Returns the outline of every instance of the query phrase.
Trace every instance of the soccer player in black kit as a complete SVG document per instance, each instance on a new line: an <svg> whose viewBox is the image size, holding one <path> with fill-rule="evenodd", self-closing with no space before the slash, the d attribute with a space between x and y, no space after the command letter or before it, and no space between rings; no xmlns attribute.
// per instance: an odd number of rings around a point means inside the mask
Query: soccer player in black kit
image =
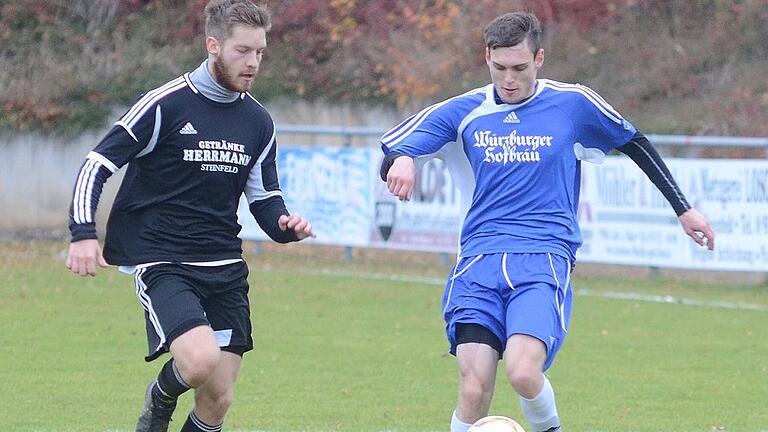
<svg viewBox="0 0 768 432"><path fill-rule="evenodd" d="M206 46L208 57L198 68L144 94L115 124L102 141L87 156L77 178L70 213L71 243L65 265L74 273L82 276L95 275L98 266L115 265L134 276L137 295L145 311L149 350L146 358L148 362L169 351L171 356L148 387L136 431L147 432L167 431L179 395L194 388L194 407L180 431L219 432L233 397L233 388L244 353L253 348L248 298L247 267L243 259L236 212L241 195L245 193L251 212L263 230L276 242L285 243L315 235L307 219L288 213L279 187L275 161L276 155L275 124L264 107L248 93L261 62L271 21L268 10L247 0L211 0L206 7ZM104 182L118 169L129 164L108 219L103 256L96 235L94 217Z"/></svg>

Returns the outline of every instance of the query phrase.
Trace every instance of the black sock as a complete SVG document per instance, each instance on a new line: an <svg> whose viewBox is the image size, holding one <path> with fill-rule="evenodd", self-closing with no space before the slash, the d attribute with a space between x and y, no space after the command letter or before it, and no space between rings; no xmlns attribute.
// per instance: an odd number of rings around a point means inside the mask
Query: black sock
<svg viewBox="0 0 768 432"><path fill-rule="evenodd" d="M193 409L190 413L187 419L180 432L221 432L223 423L215 426L211 426L206 424L199 419L195 414Z"/></svg>
<svg viewBox="0 0 768 432"><path fill-rule="evenodd" d="M165 363L158 376L156 385L153 390L153 395L156 400L161 400L167 403L174 402L182 394L191 388L184 380L179 373L174 360L172 359Z"/></svg>

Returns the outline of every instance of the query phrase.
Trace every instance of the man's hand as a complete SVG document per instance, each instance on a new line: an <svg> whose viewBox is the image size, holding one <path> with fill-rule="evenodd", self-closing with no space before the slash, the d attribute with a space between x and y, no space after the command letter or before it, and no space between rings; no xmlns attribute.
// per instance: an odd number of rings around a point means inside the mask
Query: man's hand
<svg viewBox="0 0 768 432"><path fill-rule="evenodd" d="M99 246L98 240L94 239L87 239L70 243L66 264L67 268L77 275L84 276L96 276L97 267L108 267Z"/></svg>
<svg viewBox="0 0 768 432"><path fill-rule="evenodd" d="M294 231L299 240L302 240L308 237L317 237L308 220L298 215L281 215L278 220L278 226L283 231L289 230L289 229Z"/></svg>
<svg viewBox="0 0 768 432"><path fill-rule="evenodd" d="M406 201L411 199L415 182L415 166L413 158L406 156L401 156L396 158L389 170L386 179L388 190L402 201Z"/></svg>
<svg viewBox="0 0 768 432"><path fill-rule="evenodd" d="M700 212L695 209L691 208L678 217L679 220L685 232L698 244L702 246L706 246L709 250L713 250L715 246L715 235L707 220Z"/></svg>

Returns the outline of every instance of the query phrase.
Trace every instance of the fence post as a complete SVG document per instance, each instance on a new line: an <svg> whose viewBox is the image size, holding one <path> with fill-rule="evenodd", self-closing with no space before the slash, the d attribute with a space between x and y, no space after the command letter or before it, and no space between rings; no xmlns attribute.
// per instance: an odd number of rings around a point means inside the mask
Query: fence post
<svg viewBox="0 0 768 432"><path fill-rule="evenodd" d="M442 252L444 253L440 253L440 265L446 268L450 268L452 266L451 255L448 253Z"/></svg>
<svg viewBox="0 0 768 432"><path fill-rule="evenodd" d="M262 251L262 242L259 240L254 240L253 243L252 253L257 254L261 253Z"/></svg>

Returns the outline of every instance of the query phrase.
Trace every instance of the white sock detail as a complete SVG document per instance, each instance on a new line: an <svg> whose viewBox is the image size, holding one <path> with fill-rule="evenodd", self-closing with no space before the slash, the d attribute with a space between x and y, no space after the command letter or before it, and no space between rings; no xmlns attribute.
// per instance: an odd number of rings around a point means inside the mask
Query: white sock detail
<svg viewBox="0 0 768 432"><path fill-rule="evenodd" d="M521 396L520 399L520 404L524 415L534 431L546 431L552 428L560 426L560 422L556 406L554 391L548 379L544 375L544 384L542 389L536 397L532 399L527 399Z"/></svg>
<svg viewBox="0 0 768 432"><path fill-rule="evenodd" d="M462 422L457 416L456 411L454 411L452 416L451 423L451 432L467 432L471 425L467 423Z"/></svg>
<svg viewBox="0 0 768 432"><path fill-rule="evenodd" d="M193 410L189 413L189 418L194 425L200 430L204 432L222 432L223 423L213 426L209 425L205 423L197 417Z"/></svg>

